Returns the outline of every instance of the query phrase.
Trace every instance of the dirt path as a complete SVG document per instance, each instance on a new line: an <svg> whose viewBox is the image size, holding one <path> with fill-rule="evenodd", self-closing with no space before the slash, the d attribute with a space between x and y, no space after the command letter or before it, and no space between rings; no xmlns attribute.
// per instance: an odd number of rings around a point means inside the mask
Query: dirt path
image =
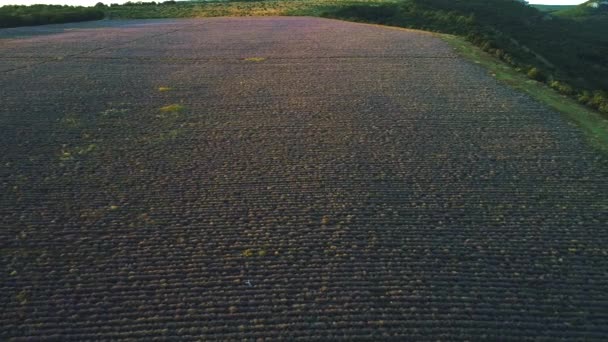
<svg viewBox="0 0 608 342"><path fill-rule="evenodd" d="M322 19L277 17L189 20L115 21L0 30L0 266L0 340L54 338L65 340L172 337L214 339L298 338L439 339L604 339L608 337L608 163L606 157L588 147L580 131L548 108L498 83L477 65L459 59L449 46L430 34Z"/></svg>

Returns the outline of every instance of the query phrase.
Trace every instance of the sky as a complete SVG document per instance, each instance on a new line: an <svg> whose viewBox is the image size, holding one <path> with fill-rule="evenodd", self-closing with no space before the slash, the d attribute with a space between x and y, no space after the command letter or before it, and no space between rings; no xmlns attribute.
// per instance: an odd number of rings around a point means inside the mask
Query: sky
<svg viewBox="0 0 608 342"><path fill-rule="evenodd" d="M127 0L0 0L0 6L5 5L18 5L45 4L77 5L84 6L93 6L98 2L102 2L106 4L115 3L123 3ZM529 3L534 4L568 5L579 4L584 2L587 0L530 0ZM153 1L151 0L141 0L144 1ZM139 0L131 0L135 2ZM157 2L162 0L156 0Z"/></svg>

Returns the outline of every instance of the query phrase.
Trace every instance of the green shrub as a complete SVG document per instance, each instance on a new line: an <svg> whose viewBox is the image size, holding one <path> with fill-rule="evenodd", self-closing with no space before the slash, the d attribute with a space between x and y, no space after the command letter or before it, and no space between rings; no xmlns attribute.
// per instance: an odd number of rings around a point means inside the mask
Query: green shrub
<svg viewBox="0 0 608 342"><path fill-rule="evenodd" d="M608 94L602 91L594 91L593 94L593 98L592 96L588 104L597 109L599 109L608 105Z"/></svg>
<svg viewBox="0 0 608 342"><path fill-rule="evenodd" d="M578 94L577 98L578 102L583 104L588 105L591 98L591 94L587 91L586 90Z"/></svg>
<svg viewBox="0 0 608 342"><path fill-rule="evenodd" d="M533 67L528 70L527 75L529 78L537 81L542 82L546 79L546 77L538 68L534 67Z"/></svg>
<svg viewBox="0 0 608 342"><path fill-rule="evenodd" d="M565 83L558 81L552 81L549 85L551 86L550 87L556 90L560 93L566 95L573 95L574 93L574 89L569 85Z"/></svg>

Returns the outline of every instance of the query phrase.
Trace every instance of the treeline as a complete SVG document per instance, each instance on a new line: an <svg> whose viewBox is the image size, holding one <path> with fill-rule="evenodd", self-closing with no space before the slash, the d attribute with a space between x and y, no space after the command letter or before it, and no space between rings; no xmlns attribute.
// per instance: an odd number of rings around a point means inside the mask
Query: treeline
<svg viewBox="0 0 608 342"><path fill-rule="evenodd" d="M168 5L175 5L177 1L172 0L168 0L168 1L157 2L153 1L149 2L144 2L138 1L136 2L128 1L121 6L143 6Z"/></svg>
<svg viewBox="0 0 608 342"><path fill-rule="evenodd" d="M521 2L513 0L406 0L398 3L372 4L359 4L332 7L323 14L327 17L367 22L454 34L464 36L475 45L506 62L535 80L545 83L557 91L599 111L608 113L608 60L608 21L590 20L570 20L551 16Z"/></svg>
<svg viewBox="0 0 608 342"><path fill-rule="evenodd" d="M158 2L154 1L146 2L138 1L132 2L134 1L128 1L122 4L119 4L113 3L108 6L101 2L97 3L94 7L116 7L123 6L127 7L140 6L148 6L169 5L174 5L178 3L174 0L168 0L166 1L160 1Z"/></svg>
<svg viewBox="0 0 608 342"><path fill-rule="evenodd" d="M195 12L195 8L199 7L198 2L193 2L187 1L177 2L173 0L167 0L165 1L128 1L122 4L112 3L108 5L104 5L100 3L97 6L105 9L107 18L112 19L141 19L164 18L176 18L193 17Z"/></svg>
<svg viewBox="0 0 608 342"><path fill-rule="evenodd" d="M0 7L0 28L41 25L95 20L104 19L104 13L101 9L90 7L79 7L55 5L37 5L27 6L9 5Z"/></svg>

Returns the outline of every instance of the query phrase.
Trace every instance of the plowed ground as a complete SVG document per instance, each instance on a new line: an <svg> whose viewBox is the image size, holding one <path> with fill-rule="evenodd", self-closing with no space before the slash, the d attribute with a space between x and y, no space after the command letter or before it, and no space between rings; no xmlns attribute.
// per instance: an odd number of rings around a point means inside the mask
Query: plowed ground
<svg viewBox="0 0 608 342"><path fill-rule="evenodd" d="M316 18L255 18L102 22L0 30L0 267L0 340L156 338L251 339L257 338L432 339L608 339L608 164L605 156L589 147L579 130L548 108L502 85L475 64L461 59L444 43L430 34Z"/></svg>

